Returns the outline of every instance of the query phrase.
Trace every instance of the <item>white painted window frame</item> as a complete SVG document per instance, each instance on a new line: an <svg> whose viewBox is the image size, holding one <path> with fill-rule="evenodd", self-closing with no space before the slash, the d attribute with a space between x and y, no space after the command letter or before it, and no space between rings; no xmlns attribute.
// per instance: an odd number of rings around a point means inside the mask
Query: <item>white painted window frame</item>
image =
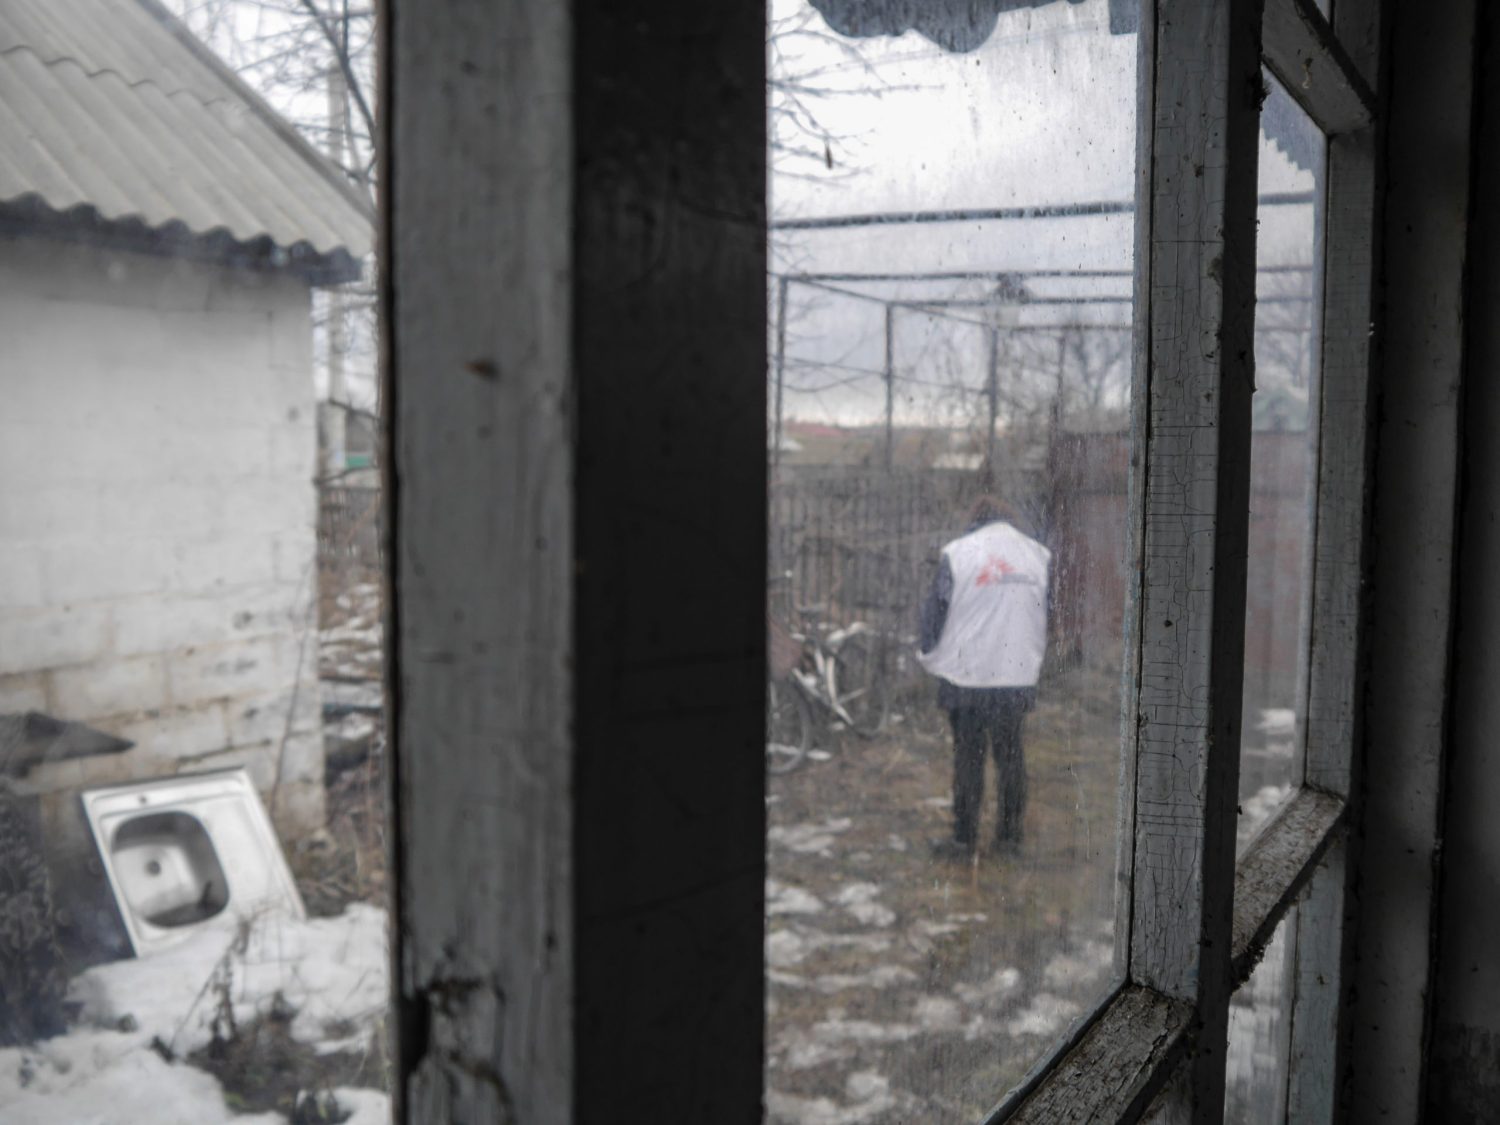
<svg viewBox="0 0 1500 1125"><path fill-rule="evenodd" d="M1229 998L1254 967L1290 906L1304 895L1297 922L1288 1117L1302 1122L1335 1119L1344 985L1345 830L1356 740L1372 352L1376 100L1368 78L1376 73L1378 0L1337 0L1332 27L1309 0L1147 2L1141 18L1142 130L1137 239L1136 447L1142 457L1133 553L1141 577L1129 626L1140 656L1129 682L1134 749L1128 746L1124 784L1135 799L1122 812L1121 904L1116 957L1121 988L996 1108L989 1121L1219 1121L1223 1112ZM1297 791L1235 863L1250 463L1250 398L1253 370L1258 89L1262 62L1328 137L1323 263L1321 377L1304 741Z"/></svg>

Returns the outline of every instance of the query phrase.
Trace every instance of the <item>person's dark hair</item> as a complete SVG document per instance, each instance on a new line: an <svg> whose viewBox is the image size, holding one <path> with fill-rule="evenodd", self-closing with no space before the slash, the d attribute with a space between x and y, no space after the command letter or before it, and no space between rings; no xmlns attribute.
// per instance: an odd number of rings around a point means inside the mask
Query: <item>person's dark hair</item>
<svg viewBox="0 0 1500 1125"><path fill-rule="evenodd" d="M970 523L986 523L998 520L1014 523L1019 521L1019 512L1010 502L990 494L983 494L975 500L970 509L969 516Z"/></svg>

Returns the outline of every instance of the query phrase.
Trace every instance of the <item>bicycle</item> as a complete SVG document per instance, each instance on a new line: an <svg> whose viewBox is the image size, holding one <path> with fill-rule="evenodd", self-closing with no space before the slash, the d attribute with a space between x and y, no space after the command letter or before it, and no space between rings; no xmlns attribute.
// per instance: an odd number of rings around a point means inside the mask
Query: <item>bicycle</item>
<svg viewBox="0 0 1500 1125"><path fill-rule="evenodd" d="M834 630L819 620L824 607L812 606L797 610L804 620L803 630L795 632L768 616L770 673L767 694L767 738L768 770L780 775L800 766L811 748L814 710L824 715L826 729L833 730L836 723L864 738L873 737L886 727L890 706L883 639L878 631L860 621Z"/></svg>

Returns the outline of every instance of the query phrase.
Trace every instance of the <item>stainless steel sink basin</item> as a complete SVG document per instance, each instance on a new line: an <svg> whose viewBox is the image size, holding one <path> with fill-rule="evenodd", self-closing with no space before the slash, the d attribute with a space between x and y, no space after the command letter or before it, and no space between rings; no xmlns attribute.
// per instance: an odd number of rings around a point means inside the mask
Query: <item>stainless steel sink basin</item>
<svg viewBox="0 0 1500 1125"><path fill-rule="evenodd" d="M279 913L301 919L306 914L266 812L245 769L181 776L85 792L81 800L136 956L145 956L170 947L203 927L234 925L238 921Z"/></svg>
<svg viewBox="0 0 1500 1125"><path fill-rule="evenodd" d="M127 820L115 834L111 847L118 884L127 909L156 927L173 928L203 921L222 912L228 903L227 879L212 842L202 823L188 812L172 811L145 815Z"/></svg>

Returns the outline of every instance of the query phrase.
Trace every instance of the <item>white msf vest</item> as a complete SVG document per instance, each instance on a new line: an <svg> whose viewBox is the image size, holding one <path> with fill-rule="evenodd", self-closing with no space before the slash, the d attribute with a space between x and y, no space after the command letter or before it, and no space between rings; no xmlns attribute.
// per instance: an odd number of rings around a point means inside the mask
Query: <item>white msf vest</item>
<svg viewBox="0 0 1500 1125"><path fill-rule="evenodd" d="M952 571L954 587L940 639L933 649L917 658L928 672L961 687L1032 687L1038 681L1046 644L1046 605L1050 551L1003 521L981 527L944 547L943 553Z"/></svg>

